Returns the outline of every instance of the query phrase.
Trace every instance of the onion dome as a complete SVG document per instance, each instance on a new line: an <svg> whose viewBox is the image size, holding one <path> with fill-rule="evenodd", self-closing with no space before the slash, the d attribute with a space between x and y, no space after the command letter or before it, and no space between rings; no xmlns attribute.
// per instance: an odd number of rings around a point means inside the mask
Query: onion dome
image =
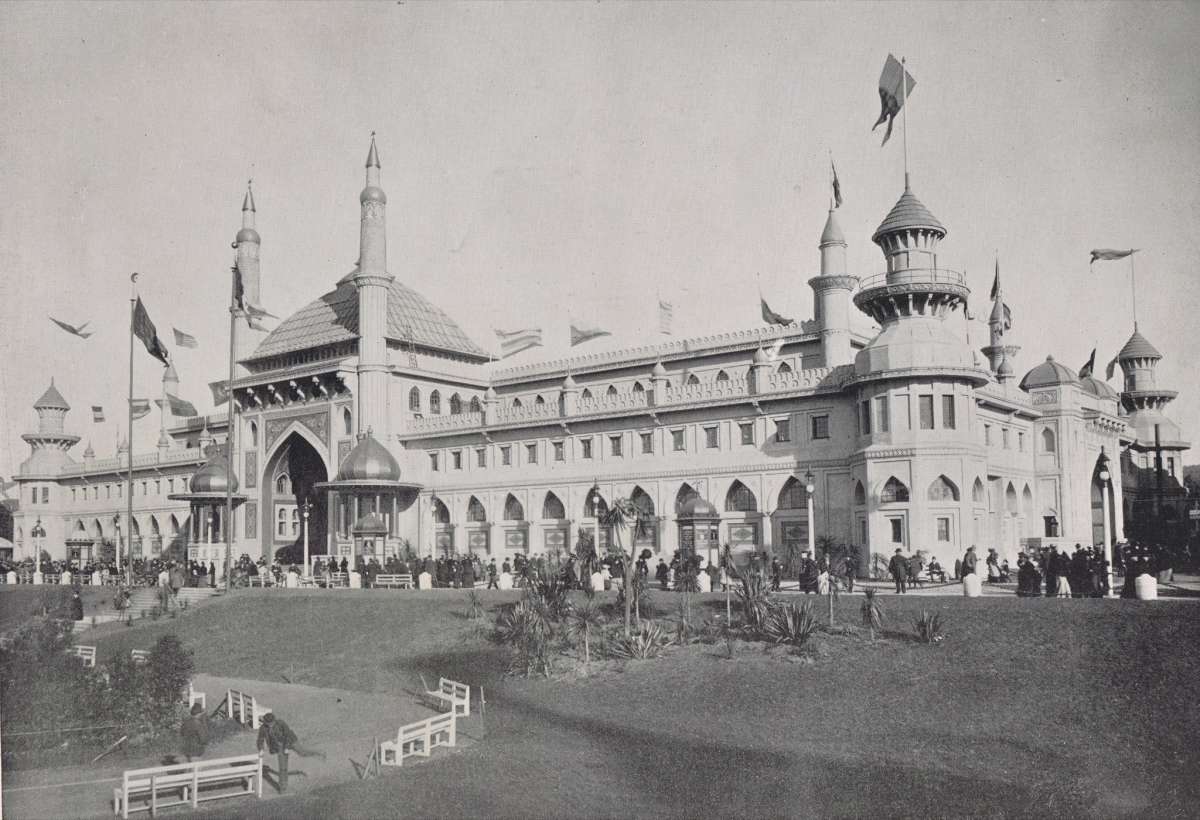
<svg viewBox="0 0 1200 820"><path fill-rule="evenodd" d="M218 452L213 454L205 464L192 476L189 486L191 494L227 494L230 490L229 484L230 480L228 463L223 453ZM238 479L233 475L232 480L232 492L238 492Z"/></svg>
<svg viewBox="0 0 1200 820"><path fill-rule="evenodd" d="M494 388L490 384L484 394L484 399L488 401L494 401L498 399L498 395Z"/></svg>
<svg viewBox="0 0 1200 820"><path fill-rule="evenodd" d="M845 245L846 241L839 223L835 215L835 210L831 209L828 216L819 244L822 246L832 244L840 244Z"/></svg>
<svg viewBox="0 0 1200 820"><path fill-rule="evenodd" d="M83 455L84 458L95 458L95 453L91 441L89 441Z"/></svg>
<svg viewBox="0 0 1200 820"><path fill-rule="evenodd" d="M753 363L757 365L769 363L769 357L763 348L759 347L756 351L753 357Z"/></svg>
<svg viewBox="0 0 1200 820"><path fill-rule="evenodd" d="M356 536L383 536L388 534L388 527L386 521L378 515L374 513L369 513L359 518L352 526L352 533Z"/></svg>
<svg viewBox="0 0 1200 820"><path fill-rule="evenodd" d="M566 390L574 389L578 386L576 382L573 378L569 372L565 378L562 384L562 388Z"/></svg>
<svg viewBox="0 0 1200 820"><path fill-rule="evenodd" d="M878 243L880 237L890 233L909 230L927 230L935 232L943 236L947 233L946 229L938 219L920 202L906 185L905 191L872 236L872 241Z"/></svg>
<svg viewBox="0 0 1200 820"><path fill-rule="evenodd" d="M128 453L130 448L128 439L119 437L117 449L118 453Z"/></svg>
<svg viewBox="0 0 1200 820"><path fill-rule="evenodd" d="M1079 383L1083 390L1090 394L1102 399L1119 400L1119 395L1115 389L1105 382L1090 376L1079 378Z"/></svg>
<svg viewBox="0 0 1200 820"><path fill-rule="evenodd" d="M363 482L398 482L401 478L400 467L391 453L368 432L351 451L341 465L336 478L336 482L358 481Z"/></svg>
<svg viewBox="0 0 1200 820"><path fill-rule="evenodd" d="M997 375L1005 379L1010 378L1014 375L1013 368L1011 363L1006 355L1004 355L997 369Z"/></svg>
<svg viewBox="0 0 1200 820"><path fill-rule="evenodd" d="M1162 359L1161 353L1135 328L1133 334L1119 353L1117 358L1121 361L1133 359Z"/></svg>
<svg viewBox="0 0 1200 820"><path fill-rule="evenodd" d="M679 510L677 517L682 519L691 518L719 518L720 514L716 507L700 496L696 495L691 497L682 504Z"/></svg>
<svg viewBox="0 0 1200 820"><path fill-rule="evenodd" d="M657 361L652 371L652 376L656 378L664 378L668 375L666 370L661 361Z"/></svg>
<svg viewBox="0 0 1200 820"><path fill-rule="evenodd" d="M261 244L260 236L256 230L252 228L241 228L236 236L236 244L249 243L256 243Z"/></svg>
<svg viewBox="0 0 1200 820"><path fill-rule="evenodd" d="M54 409L66 411L70 410L70 406L55 387L53 377L50 386L38 400L34 405L34 410L49 409Z"/></svg>
<svg viewBox="0 0 1200 820"><path fill-rule="evenodd" d="M1054 360L1053 356L1047 356L1045 361L1032 368L1024 377L1020 384L1020 388L1027 391L1031 389L1066 384L1074 384L1078 382L1078 378L1075 372Z"/></svg>

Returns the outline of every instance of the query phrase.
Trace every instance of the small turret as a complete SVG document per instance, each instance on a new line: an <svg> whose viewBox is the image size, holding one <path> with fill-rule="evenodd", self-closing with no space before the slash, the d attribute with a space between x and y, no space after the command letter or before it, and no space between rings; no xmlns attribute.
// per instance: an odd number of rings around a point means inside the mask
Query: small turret
<svg viewBox="0 0 1200 820"><path fill-rule="evenodd" d="M808 283L814 292L814 317L820 328L824 367L831 367L852 363L853 357L850 341L849 310L850 294L858 284L858 278L847 274L847 244L834 209L830 209L819 245L821 259L819 276L810 279Z"/></svg>
<svg viewBox="0 0 1200 820"><path fill-rule="evenodd" d="M33 405L38 417L38 432L22 434L22 438L31 446L31 455L20 467L20 475L52 475L63 467L74 463L67 452L80 438L65 433L65 416L71 407L56 388L53 378L49 387Z"/></svg>
<svg viewBox="0 0 1200 820"><path fill-rule="evenodd" d="M359 325L358 358L359 430L378 429L385 441L388 437L387 389L388 371L386 348L388 293L392 278L387 271L386 242L386 195L380 186L381 167L373 131L366 166L366 184L360 195L360 248L358 266L351 280L357 289Z"/></svg>
<svg viewBox="0 0 1200 820"><path fill-rule="evenodd" d="M235 264L241 275L245 301L251 304L260 304L261 277L260 262L261 238L255 227L256 211L251 179L248 183L242 206L242 226L236 236L233 246L236 252ZM236 340L235 359L239 362L251 356L262 340L263 332L243 321L238 324L235 336ZM237 375L245 375L248 371L238 364Z"/></svg>
<svg viewBox="0 0 1200 820"><path fill-rule="evenodd" d="M988 320L989 330L989 345L980 350L988 357L989 367L1000 382L1006 382L1014 376L1013 360L1021 347L1007 343L1007 334L1012 325L1012 313L1004 300L997 257L992 294L993 306Z"/></svg>

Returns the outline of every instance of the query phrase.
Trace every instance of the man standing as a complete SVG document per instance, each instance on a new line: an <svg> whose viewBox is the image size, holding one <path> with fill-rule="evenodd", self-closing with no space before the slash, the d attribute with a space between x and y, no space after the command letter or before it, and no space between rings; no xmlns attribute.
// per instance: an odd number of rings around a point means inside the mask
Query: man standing
<svg viewBox="0 0 1200 820"><path fill-rule="evenodd" d="M974 544L967 549L962 561L960 578L964 579L968 575L976 574L977 568L977 559Z"/></svg>
<svg viewBox="0 0 1200 820"><path fill-rule="evenodd" d="M895 592L898 594L906 594L906 583L908 571L908 564L903 555L901 548L897 548L889 563L889 571L893 576L895 583Z"/></svg>
<svg viewBox="0 0 1200 820"><path fill-rule="evenodd" d="M297 736L283 720L278 718L272 713L267 713L262 719L257 739L257 748L260 754L266 749L269 753L277 755L278 766L277 775L277 786L280 793L286 792L289 774L288 763L289 752L293 751L302 757L318 756L323 760L327 759L325 753L308 749L299 745Z"/></svg>
<svg viewBox="0 0 1200 820"><path fill-rule="evenodd" d="M488 577L488 583L486 589L499 589L498 584L498 575L494 557L489 562L487 571Z"/></svg>
<svg viewBox="0 0 1200 820"><path fill-rule="evenodd" d="M182 739L184 756L188 762L204 755L209 738L209 727L204 708L200 703L194 703L191 708L189 717L185 718L181 725L180 732Z"/></svg>

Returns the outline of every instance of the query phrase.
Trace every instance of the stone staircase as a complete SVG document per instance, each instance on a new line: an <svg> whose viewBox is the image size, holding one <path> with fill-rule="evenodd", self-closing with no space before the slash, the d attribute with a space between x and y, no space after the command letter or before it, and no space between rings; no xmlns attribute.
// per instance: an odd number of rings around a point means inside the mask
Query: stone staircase
<svg viewBox="0 0 1200 820"><path fill-rule="evenodd" d="M148 617L151 612L159 606L159 593L157 587L139 587L132 592L127 613L123 614L110 605L94 613L75 625L75 631L78 632L99 624L120 620L130 613L136 622L144 611ZM183 587L177 594L176 603L181 604L185 602L189 608L208 599L222 594L224 590L220 588L198 587Z"/></svg>

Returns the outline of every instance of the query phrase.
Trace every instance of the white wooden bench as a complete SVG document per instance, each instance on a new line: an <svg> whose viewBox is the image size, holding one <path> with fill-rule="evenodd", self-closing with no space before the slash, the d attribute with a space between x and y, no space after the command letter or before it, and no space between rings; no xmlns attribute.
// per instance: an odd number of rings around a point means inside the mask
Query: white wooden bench
<svg viewBox="0 0 1200 820"><path fill-rule="evenodd" d="M349 573L338 572L327 575L327 588L349 588Z"/></svg>
<svg viewBox="0 0 1200 820"><path fill-rule="evenodd" d="M87 645L76 645L66 650L68 654L71 654L81 658L85 667L94 668L96 663L96 647Z"/></svg>
<svg viewBox="0 0 1200 820"><path fill-rule="evenodd" d="M447 707L457 716L470 717L470 686L443 677L439 679L438 687L434 690L427 690L424 694L425 699L440 708Z"/></svg>
<svg viewBox="0 0 1200 820"><path fill-rule="evenodd" d="M411 724L400 727L396 739L385 741L380 744L380 763L384 765L401 766L405 758L414 756L429 757L432 749L441 746L454 747L456 743L456 724L457 716L452 711Z"/></svg>
<svg viewBox="0 0 1200 820"><path fill-rule="evenodd" d="M138 664L144 664L149 661L150 651L148 650L133 649L131 652L131 657L134 662Z"/></svg>
<svg viewBox="0 0 1200 820"><path fill-rule="evenodd" d="M127 819L131 811L147 810L155 817L159 808L186 804L198 809L199 802L254 794L261 799L263 764L261 754L246 755L124 771L121 787L113 787L114 814ZM237 787L236 791L227 791L231 787Z"/></svg>
<svg viewBox="0 0 1200 820"><path fill-rule="evenodd" d="M377 587L388 587L407 588L411 589L413 586L412 574L380 574L375 577L373 585Z"/></svg>
<svg viewBox="0 0 1200 820"><path fill-rule="evenodd" d="M205 693L195 691L192 682L189 680L187 694L187 705L190 711L192 706L198 703L202 709L206 709L206 697Z"/></svg>
<svg viewBox="0 0 1200 820"><path fill-rule="evenodd" d="M258 703L254 697L236 690L228 689L225 703L226 715L244 725L248 725L256 730L261 724L261 718L272 710Z"/></svg>
<svg viewBox="0 0 1200 820"><path fill-rule="evenodd" d="M274 585L274 579L268 572L260 572L259 574L246 576L248 577L249 587L253 587L257 586L263 588Z"/></svg>

